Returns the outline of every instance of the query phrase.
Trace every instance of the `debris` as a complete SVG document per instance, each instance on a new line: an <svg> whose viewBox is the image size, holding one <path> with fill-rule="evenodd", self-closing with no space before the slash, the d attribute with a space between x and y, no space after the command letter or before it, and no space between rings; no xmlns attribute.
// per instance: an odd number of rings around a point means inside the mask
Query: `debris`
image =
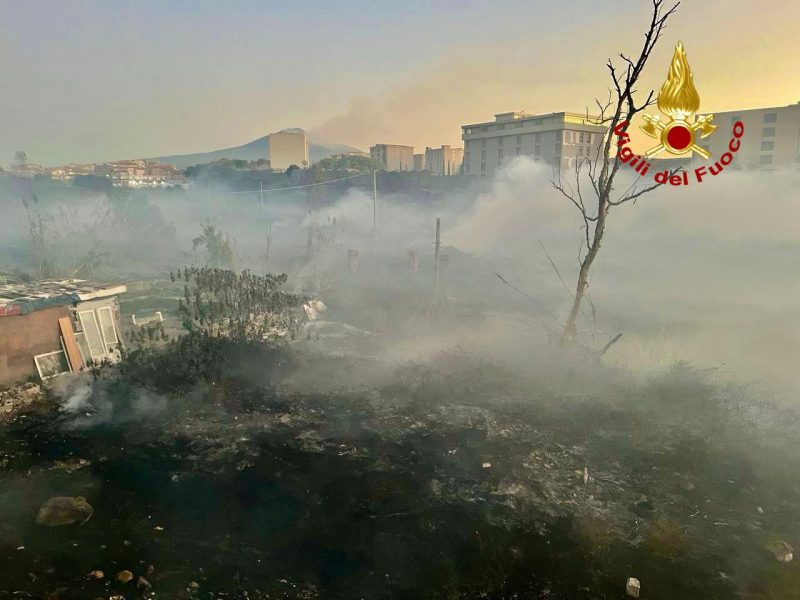
<svg viewBox="0 0 800 600"><path fill-rule="evenodd" d="M143 576L139 576L136 583L137 587L142 589L146 591L149 591L152 587L151 583L144 577Z"/></svg>
<svg viewBox="0 0 800 600"><path fill-rule="evenodd" d="M793 558L793 548L786 541L774 541L766 544L765 548L772 553L779 562L790 562Z"/></svg>
<svg viewBox="0 0 800 600"><path fill-rule="evenodd" d="M760 506L758 506L757 509L756 509L759 514L763 515L764 513L764 509Z"/></svg>
<svg viewBox="0 0 800 600"><path fill-rule="evenodd" d="M90 578L99 580L104 578L104 572L101 570L94 570L89 573Z"/></svg>
<svg viewBox="0 0 800 600"><path fill-rule="evenodd" d="M589 480L589 476L588 467L584 467L583 474L583 482L585 486L587 484Z"/></svg>
<svg viewBox="0 0 800 600"><path fill-rule="evenodd" d="M489 462L484 462L483 461L482 466L485 469L493 467L491 466L493 465Z"/></svg>
<svg viewBox="0 0 800 600"><path fill-rule="evenodd" d="M629 577L626 584L626 592L629 597L635 598L639 598L641 585L639 580L633 577Z"/></svg>
<svg viewBox="0 0 800 600"><path fill-rule="evenodd" d="M155 525L154 530L158 532L164 531L164 527L160 526L156 526Z"/></svg>
<svg viewBox="0 0 800 600"><path fill-rule="evenodd" d="M195 591L199 590L199 586L200 587L198 583L194 581L192 581L189 586L191 589L191 590Z"/></svg>
<svg viewBox="0 0 800 600"><path fill-rule="evenodd" d="M91 461L84 459L71 459L69 460L56 460L54 464L51 468L51 470L62 470L71 473L87 466L91 465Z"/></svg>
<svg viewBox="0 0 800 600"><path fill-rule="evenodd" d="M49 499L40 507L35 521L40 525L55 526L69 525L78 522L82 524L89 520L93 514L93 509L89 503L82 497L77 497L57 496Z"/></svg>
<svg viewBox="0 0 800 600"><path fill-rule="evenodd" d="M131 571L127 570L124 570L117 573L116 578L119 582L123 583L127 583L131 581L134 577Z"/></svg>

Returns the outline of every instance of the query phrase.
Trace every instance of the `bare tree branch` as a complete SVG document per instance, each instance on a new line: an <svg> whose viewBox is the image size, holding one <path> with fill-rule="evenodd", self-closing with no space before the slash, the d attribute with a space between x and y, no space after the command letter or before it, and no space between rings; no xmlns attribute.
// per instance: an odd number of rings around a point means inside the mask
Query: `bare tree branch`
<svg viewBox="0 0 800 600"><path fill-rule="evenodd" d="M616 177L622 163L616 149L612 152L620 124L624 124L626 130L636 115L654 103L655 92L651 90L641 104L636 103L637 85L648 60L663 32L669 19L679 7L679 1L667 9L663 0L652 0L651 19L638 55L630 56L621 52L618 56L624 67L618 68L610 58L606 64L612 83L606 103L595 98L598 114L594 119L587 113L587 120L609 126L599 143L595 157L576 157L574 174L576 186L566 185L560 177L552 182L554 187L576 207L582 218L584 233L582 237L579 252L580 269L573 304L564 329L562 344L574 338L576 331L576 320L581 311L581 304L588 291L590 271L604 238L607 217L612 208L628 202L634 202L643 195L659 187L658 183L637 188L638 178L616 201L611 198ZM587 175L596 199L596 209L588 209L579 180ZM584 242L587 247L584 255L583 250Z"/></svg>

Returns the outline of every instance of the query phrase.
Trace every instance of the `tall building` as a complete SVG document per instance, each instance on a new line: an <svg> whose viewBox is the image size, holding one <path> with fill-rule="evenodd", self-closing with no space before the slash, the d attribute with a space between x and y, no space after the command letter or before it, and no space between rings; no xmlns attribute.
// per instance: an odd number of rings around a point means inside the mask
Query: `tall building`
<svg viewBox="0 0 800 600"><path fill-rule="evenodd" d="M456 175L460 173L464 154L463 148L452 148L448 145L444 145L439 148L433 148L427 147L425 153L425 169L435 175L443 176Z"/></svg>
<svg viewBox="0 0 800 600"><path fill-rule="evenodd" d="M414 169L414 148L410 146L387 144L376 144L370 148L370 156L381 165L384 170L389 171L410 171Z"/></svg>
<svg viewBox="0 0 800 600"><path fill-rule="evenodd" d="M733 124L737 121L743 121L744 131L740 148L734 155L733 165L746 169L759 169L768 170L781 167L800 167L800 102L788 106L730 111L714 113L714 123L718 128L710 137L697 141L699 145L711 153L711 163L728 150ZM697 166L707 161L696 155L692 165Z"/></svg>
<svg viewBox="0 0 800 600"><path fill-rule="evenodd" d="M551 166L556 170L574 168L576 161L583 156L595 158L607 127L595 124L592 118L580 113L561 112L542 115L529 115L523 112L509 112L495 115L494 121L461 126L464 145L463 173L490 177L504 161L520 155L531 156Z"/></svg>
<svg viewBox="0 0 800 600"><path fill-rule="evenodd" d="M275 171L284 171L293 164L299 167L307 167L309 164L309 157L308 138L305 132L301 131L283 131L275 133L269 133L268 138L270 168Z"/></svg>
<svg viewBox="0 0 800 600"><path fill-rule="evenodd" d="M413 154L413 170L418 172L426 170L426 155L423 153Z"/></svg>

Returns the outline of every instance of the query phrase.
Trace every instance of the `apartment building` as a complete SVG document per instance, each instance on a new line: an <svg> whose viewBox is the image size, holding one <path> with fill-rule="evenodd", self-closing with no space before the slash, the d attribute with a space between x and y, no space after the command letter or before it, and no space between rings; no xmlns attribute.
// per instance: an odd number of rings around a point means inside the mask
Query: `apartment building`
<svg viewBox="0 0 800 600"><path fill-rule="evenodd" d="M390 171L409 171L414 170L414 150L413 146L409 146L389 144L376 144L370 148L370 156L382 166L383 170Z"/></svg>
<svg viewBox="0 0 800 600"><path fill-rule="evenodd" d="M427 147L425 153L425 169L434 175L443 176L457 175L461 173L461 167L463 160L464 152L463 148L452 148L448 145L444 145L439 148L435 148Z"/></svg>
<svg viewBox="0 0 800 600"><path fill-rule="evenodd" d="M417 172L426 171L426 155L423 153L418 153L413 155L413 170Z"/></svg>
<svg viewBox="0 0 800 600"><path fill-rule="evenodd" d="M268 134L268 141L270 168L274 171L284 171L294 164L300 168L309 166L309 146L308 137L306 133L302 131L281 131Z"/></svg>
<svg viewBox="0 0 800 600"><path fill-rule="evenodd" d="M734 164L739 168L769 170L780 168L800 168L800 102L788 106L739 110L713 113L717 130L707 138L701 140L697 143L711 153L712 160L716 160L727 151L731 136L731 131L734 123L741 120L744 125L744 133L739 151L734 154ZM696 155L692 163L697 166L707 161Z"/></svg>
<svg viewBox="0 0 800 600"><path fill-rule="evenodd" d="M592 118L580 113L560 112L543 115L529 115L523 112L496 113L494 121L462 125L462 137L464 144L463 173L481 176L491 176L505 161L521 155L530 156L560 171L574 167L577 160L584 157L596 158L606 127L596 124Z"/></svg>

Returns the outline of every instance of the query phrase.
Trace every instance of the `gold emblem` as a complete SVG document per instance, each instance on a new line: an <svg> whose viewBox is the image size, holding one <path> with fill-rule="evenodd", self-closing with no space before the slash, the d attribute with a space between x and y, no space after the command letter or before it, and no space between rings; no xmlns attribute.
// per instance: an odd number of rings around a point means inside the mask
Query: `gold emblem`
<svg viewBox="0 0 800 600"><path fill-rule="evenodd" d="M661 142L647 151L645 155L650 158L664 150L676 155L682 155L693 151L707 159L711 156L706 150L696 144L697 140L711 134L717 128L712 123L713 115L696 115L701 100L693 82L693 78L682 43L678 42L666 80L660 90L657 101L657 105L660 111L670 118L663 124L659 116L643 115L645 125L640 127L647 135Z"/></svg>

